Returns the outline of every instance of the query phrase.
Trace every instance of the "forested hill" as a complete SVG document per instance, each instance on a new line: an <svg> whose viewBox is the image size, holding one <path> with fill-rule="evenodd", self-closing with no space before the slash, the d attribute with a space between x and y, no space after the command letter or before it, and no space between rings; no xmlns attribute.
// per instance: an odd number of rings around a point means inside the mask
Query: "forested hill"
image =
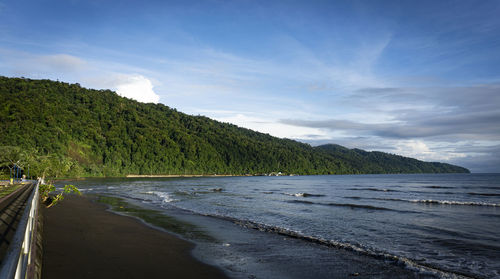
<svg viewBox="0 0 500 279"><path fill-rule="evenodd" d="M200 116L190 116L161 104L147 104L121 97L112 91L85 89L78 85L52 81L0 77L0 146L5 154L16 148L18 157L31 165L32 172L40 174L49 171L51 176L122 176L128 174L260 174L274 172L293 174L403 173L440 172L469 172L465 168L439 163L429 163L379 152L367 152L356 149L352 150L334 145L315 147L292 140L278 138Z"/></svg>
<svg viewBox="0 0 500 279"><path fill-rule="evenodd" d="M375 151L369 152L359 149L351 149L335 144L328 144L326 145L319 146L314 149L323 151L344 162L360 173L420 173L453 173L460 172L467 173L470 171L464 168L445 163L433 162L424 162L416 159Z"/></svg>

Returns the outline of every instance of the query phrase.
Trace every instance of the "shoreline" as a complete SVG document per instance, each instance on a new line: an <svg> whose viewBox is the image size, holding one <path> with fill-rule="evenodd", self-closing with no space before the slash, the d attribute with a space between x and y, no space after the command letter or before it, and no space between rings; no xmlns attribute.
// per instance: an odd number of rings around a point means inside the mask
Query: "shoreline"
<svg viewBox="0 0 500 279"><path fill-rule="evenodd" d="M196 214L180 209L172 209L166 214L181 223L193 224L196 228L203 229L201 233L216 238L209 240L181 232L173 232L196 244L192 254L203 262L221 269L231 278L277 278L281 279L326 278L347 278L351 277L362 278L439 278L438 273L428 269L422 270L417 267L407 266L404 262L393 259L383 259L351 250L327 246L288 235L274 232L264 231L257 228L246 226L241 222L224 218ZM136 218L142 218L135 215L134 207L140 206L136 201L113 197L122 203L111 205L110 210L120 215L126 215L130 214ZM147 225L158 228L158 225L145 220L141 220ZM171 230L160 225L159 229L169 231ZM129 212L127 208L133 209Z"/></svg>
<svg viewBox="0 0 500 279"><path fill-rule="evenodd" d="M230 177L249 176L255 176L253 175L238 175L212 174L214 175L204 174L199 175L197 174L187 174L181 175L183 174L167 175L143 175L129 174L124 177L126 178L170 178L189 177Z"/></svg>
<svg viewBox="0 0 500 279"><path fill-rule="evenodd" d="M358 174L302 174L280 175L271 175L259 174L255 175L251 174L186 174L171 174L167 175L162 174L158 175L144 175L130 174L123 176L112 176L108 177L104 176L93 176L71 177L52 178L46 180L55 182L72 181L80 181L90 179L105 179L140 178L191 178L222 177L283 177L306 176L360 176L383 175L451 175L460 174L467 175L472 173L385 173L387 174L381 173L367 174L362 173ZM474 173L477 174L490 174L488 173Z"/></svg>
<svg viewBox="0 0 500 279"><path fill-rule="evenodd" d="M352 251L330 247L277 233L266 232L223 219L194 214L181 210L175 210L167 213L168 218L173 218L173 229L180 224L191 224L200 230L198 235L186 234L185 230L178 231L152 222L147 217L153 210L146 208L137 210L136 203L129 203L119 198L112 198L122 202L113 204L105 201L97 201L98 196L80 196L70 195L57 206L42 210L44 217L42 278L160 278L168 277L179 278L285 278L289 279L310 278L373 278L439 278L438 273L428 269L424 270L394 260L377 258ZM203 235L216 237L208 240ZM138 217L132 213L140 213Z"/></svg>
<svg viewBox="0 0 500 279"><path fill-rule="evenodd" d="M108 211L106 205L97 203L86 196L79 196L69 195L58 205L48 209L42 208L44 225L43 236L43 259L42 278L162 278L166 277L179 278L228 278L219 268L202 263L191 255L195 245L172 234L155 229L132 217L122 216Z"/></svg>
<svg viewBox="0 0 500 279"><path fill-rule="evenodd" d="M326 208L314 208L316 204L327 204L320 194L327 195L332 193L324 187L312 188L335 179L324 177L318 184L316 180L308 180L295 187L290 186L290 181L273 180L264 185L261 179L242 179L234 177L221 180L203 179L186 180L181 182L177 179L171 180L116 179L82 182L83 191L88 197L99 196L99 202L109 204L108 210L116 214L132 216L142 223L173 234L196 245L192 253L198 260L221 269L232 278L285 278L289 279L318 278L344 278L352 276L359 278L473 278L474 274L462 270L460 266L436 264L431 254L428 258L423 249L422 257L405 257L404 250L394 252L400 244L409 243L411 249L423 241L406 239L402 242L395 237L396 242L384 242L394 235L389 227L384 225L373 231L385 234L372 235L381 239L381 245L363 245L365 238L346 238L344 233L349 233L353 226L340 224L341 230L335 231L335 227L318 224L315 231L299 226L288 228L281 223L281 219L270 219L266 224L267 212L277 212L274 216L295 218L295 214L312 213L316 216ZM334 220L350 222L352 217L386 218L386 211L355 208L331 208L325 214L340 212ZM351 189L349 185L369 183L376 189L404 188L405 182L395 177L374 182L369 176L361 182L357 180L341 181L343 189ZM429 176L424 178L422 186L430 191L462 180L462 176L456 176L428 187ZM202 203L215 201L235 210L235 214L228 214L222 207L219 212L209 206L201 207ZM280 206L288 206L288 201L302 200L312 205L294 207L299 210L274 210ZM279 200L274 208L260 201ZM319 235L320 229L334 229L330 234ZM414 176L408 176L407 180L412 190ZM428 207L423 204L414 204L425 211ZM256 214L250 215L254 206L258 206ZM226 198L235 197L234 202L225 202ZM470 207L455 207L469 211ZM309 220L302 220L301 224L307 225ZM367 188L360 188L356 191L367 191ZM295 195L308 192L314 194Z"/></svg>

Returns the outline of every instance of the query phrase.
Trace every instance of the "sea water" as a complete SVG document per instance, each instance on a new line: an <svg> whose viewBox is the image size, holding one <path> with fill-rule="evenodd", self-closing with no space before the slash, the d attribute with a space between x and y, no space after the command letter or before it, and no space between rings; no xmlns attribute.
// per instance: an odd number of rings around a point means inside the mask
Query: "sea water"
<svg viewBox="0 0 500 279"><path fill-rule="evenodd" d="M342 249L372 256L382 260L387 259L400 261L410 268L435 271L442 275L462 275L481 278L500 278L500 174L426 174L402 175L350 175L328 176L260 177L226 177L145 179L92 179L76 182L77 186L86 193L111 195L138 201L142 204L168 212L173 209L186 211L196 215L215 217L272 234L287 235L333 249Z"/></svg>

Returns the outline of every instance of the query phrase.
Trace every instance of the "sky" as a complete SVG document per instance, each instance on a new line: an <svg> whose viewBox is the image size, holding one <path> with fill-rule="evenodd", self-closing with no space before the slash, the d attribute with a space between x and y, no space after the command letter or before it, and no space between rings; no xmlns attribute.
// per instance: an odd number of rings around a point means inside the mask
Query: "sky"
<svg viewBox="0 0 500 279"><path fill-rule="evenodd" d="M382 151L429 161L439 161L461 165L475 172L500 172L500 1L445 1L314 1L258 1L201 1L23 0L0 0L0 76L59 80L97 89L111 89L123 96L146 102L161 103L191 115L202 115L280 137L293 139L315 145L334 143L348 147Z"/></svg>

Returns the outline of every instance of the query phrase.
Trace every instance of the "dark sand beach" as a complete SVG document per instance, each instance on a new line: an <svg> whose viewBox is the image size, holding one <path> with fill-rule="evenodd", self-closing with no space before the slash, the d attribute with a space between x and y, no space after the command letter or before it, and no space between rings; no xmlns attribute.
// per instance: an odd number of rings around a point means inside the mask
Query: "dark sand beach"
<svg viewBox="0 0 500 279"><path fill-rule="evenodd" d="M322 245L307 239L273 230L269 230L240 221L194 214L188 211L171 209L165 218L158 218L157 214L163 215L163 211L139 208L136 204L115 197L105 196L69 196L55 207L42 210L44 215L43 260L42 278L229 278L277 278L282 279L325 278L442 278L468 278L455 274L451 274L396 257L373 256L360 250L344 249ZM134 214L168 231L179 233L182 237L146 225L140 220L110 212L102 202L110 204L117 212ZM101 187L115 189L101 181ZM193 240L196 246L192 243L183 239Z"/></svg>
<svg viewBox="0 0 500 279"><path fill-rule="evenodd" d="M60 278L227 278L222 271L214 267L202 263L191 256L193 244L166 233L147 226L134 218L117 215L107 211L105 205L98 204L85 197L69 196L56 206L48 209L43 209L44 221L43 244L43 263L42 278Z"/></svg>

